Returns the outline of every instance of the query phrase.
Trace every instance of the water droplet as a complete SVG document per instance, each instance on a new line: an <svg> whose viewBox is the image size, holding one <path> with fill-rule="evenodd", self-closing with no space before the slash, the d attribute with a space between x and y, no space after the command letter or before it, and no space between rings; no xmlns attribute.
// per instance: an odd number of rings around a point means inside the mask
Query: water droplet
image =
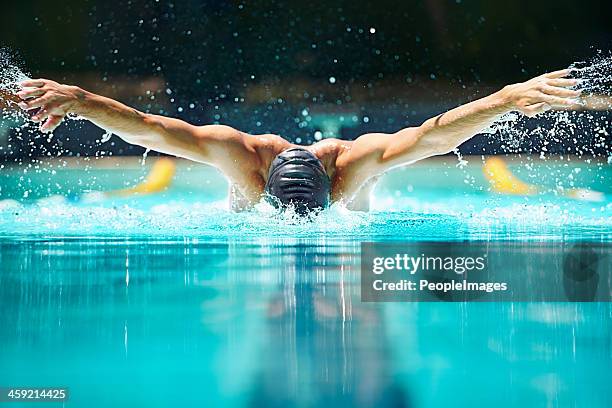
<svg viewBox="0 0 612 408"><path fill-rule="evenodd" d="M102 136L100 143L104 143L108 142L111 138L113 134L112 132L106 131Z"/></svg>

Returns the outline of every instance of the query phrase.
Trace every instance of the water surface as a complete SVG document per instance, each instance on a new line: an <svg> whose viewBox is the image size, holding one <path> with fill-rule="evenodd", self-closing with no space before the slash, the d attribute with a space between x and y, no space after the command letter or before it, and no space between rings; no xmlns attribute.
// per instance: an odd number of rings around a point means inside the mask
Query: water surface
<svg viewBox="0 0 612 408"><path fill-rule="evenodd" d="M85 189L115 188L145 172L136 168L133 173L98 171L94 182L91 174L69 169L54 175L55 186L43 181L52 176L33 173L42 187L25 198L12 172L2 178L4 199L0 221L0 306L5 320L0 335L0 384L20 386L68 386L71 394L66 406L432 406L551 406L602 407L612 405L608 376L612 361L612 308L609 303L364 303L360 301L359 254L361 240L505 240L566 243L576 241L609 242L612 236L611 201L579 202L547 194L528 198L491 195L474 171L439 165L395 172L379 186L372 213L352 213L337 207L325 212L312 223L296 223L262 209L237 215L225 210L223 183L209 170L193 169L164 194L92 203L56 198L40 199L86 183ZM466 173L475 176L472 184L462 182ZM208 189L194 189L195 183L213 186ZM460 185L447 178L456 172ZM608 178L608 169L594 170Z"/></svg>

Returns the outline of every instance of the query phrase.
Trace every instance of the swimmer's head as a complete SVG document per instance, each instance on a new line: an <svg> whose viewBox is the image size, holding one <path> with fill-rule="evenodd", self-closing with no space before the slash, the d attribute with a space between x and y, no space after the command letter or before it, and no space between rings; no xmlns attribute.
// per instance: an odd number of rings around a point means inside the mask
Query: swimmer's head
<svg viewBox="0 0 612 408"><path fill-rule="evenodd" d="M291 205L299 215L304 215L314 210L325 208L329 205L331 185L330 180L321 161L312 153L302 148L291 148L277 155L270 167L268 178L265 186L266 200L278 208L284 208Z"/></svg>

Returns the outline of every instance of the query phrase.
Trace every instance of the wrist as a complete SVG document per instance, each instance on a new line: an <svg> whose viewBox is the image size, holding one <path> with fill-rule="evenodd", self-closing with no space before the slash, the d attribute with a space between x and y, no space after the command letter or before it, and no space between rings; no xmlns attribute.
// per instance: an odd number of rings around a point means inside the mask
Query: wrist
<svg viewBox="0 0 612 408"><path fill-rule="evenodd" d="M91 93L80 88L75 86L73 89L73 100L70 107L70 112L81 116L85 116L89 112L91 103Z"/></svg>
<svg viewBox="0 0 612 408"><path fill-rule="evenodd" d="M495 104L501 110L505 113L512 111L516 109L516 105L512 96L512 85L508 85L503 88L492 95L495 99Z"/></svg>

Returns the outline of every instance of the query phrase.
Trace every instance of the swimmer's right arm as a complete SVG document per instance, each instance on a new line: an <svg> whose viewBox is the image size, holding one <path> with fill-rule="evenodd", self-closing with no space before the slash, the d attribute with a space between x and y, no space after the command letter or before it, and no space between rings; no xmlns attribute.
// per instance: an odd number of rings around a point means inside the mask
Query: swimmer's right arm
<svg viewBox="0 0 612 408"><path fill-rule="evenodd" d="M222 167L230 156L234 160L251 160L251 153L244 142L245 134L228 126L218 125L196 126L178 119L144 113L112 99L89 92L75 86L64 85L50 80L38 79L21 82L22 89L17 95L23 100L18 105L25 110L39 109L31 119L41 123L41 131L52 132L70 112L89 120L98 126L118 136L127 142L157 151Z"/></svg>
<svg viewBox="0 0 612 408"><path fill-rule="evenodd" d="M348 152L345 161L357 167L367 168L366 174L380 173L394 167L409 164L425 158L450 152L491 125L503 115L512 111L519 111L528 116L534 116L550 109L565 109L574 110L584 108L577 99L581 95L580 91L571 88L577 85L577 80L568 78L569 70L561 70L542 75L522 83L510 85L497 92L453 109L429 119L419 126L400 130L392 134L374 133L364 135L355 140L352 147Z"/></svg>

